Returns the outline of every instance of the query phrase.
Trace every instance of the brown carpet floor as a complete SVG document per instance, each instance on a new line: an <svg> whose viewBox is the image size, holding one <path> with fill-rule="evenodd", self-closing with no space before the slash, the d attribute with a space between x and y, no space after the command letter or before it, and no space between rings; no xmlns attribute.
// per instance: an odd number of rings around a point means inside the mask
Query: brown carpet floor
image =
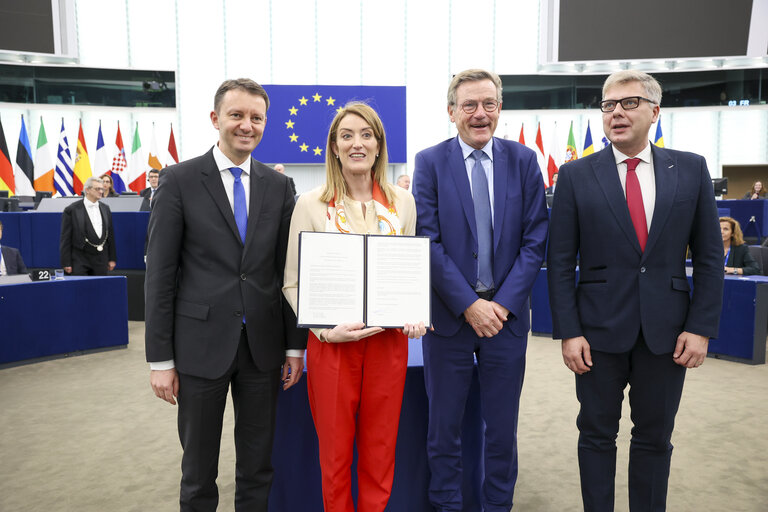
<svg viewBox="0 0 768 512"><path fill-rule="evenodd" d="M131 322L129 348L37 363L0 370L0 512L38 512L177 511L181 452L176 431L175 409L154 397L148 383L149 372L143 353L143 322ZM709 358L700 369L688 372L682 404L677 419L668 503L668 511L768 512L768 365L752 366ZM514 510L552 512L581 510L576 449L577 431L575 425L577 406L572 375L562 364L558 342L533 336L529 341L528 360L519 429L519 475ZM232 439L232 410L226 414L220 469L220 511L233 511L234 449ZM630 421L626 406L618 442L617 511L627 511L627 468Z"/></svg>

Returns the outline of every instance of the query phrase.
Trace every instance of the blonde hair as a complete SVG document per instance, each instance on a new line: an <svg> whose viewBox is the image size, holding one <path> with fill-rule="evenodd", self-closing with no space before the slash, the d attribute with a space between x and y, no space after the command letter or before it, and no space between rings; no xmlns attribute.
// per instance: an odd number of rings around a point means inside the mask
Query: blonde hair
<svg viewBox="0 0 768 512"><path fill-rule="evenodd" d="M320 197L321 201L328 202L335 198L341 199L347 196L347 185L342 173L341 164L333 151L332 144L336 142L340 123L348 115L356 115L361 118L370 126L379 145L379 153L373 165L373 180L378 183L388 202L392 203L394 196L394 192L387 180L387 168L388 164L386 138L382 122L375 110L365 103L359 102L350 102L338 111L331 124L328 135L326 151L326 180L324 189Z"/></svg>
<svg viewBox="0 0 768 512"><path fill-rule="evenodd" d="M718 218L721 223L725 222L729 224L731 228L732 233L731 244L734 246L739 246L744 244L743 233L737 220L731 217L725 216Z"/></svg>
<svg viewBox="0 0 768 512"><path fill-rule="evenodd" d="M497 93L497 102L502 103L502 83L500 77L495 73L480 69L470 69L461 72L454 75L449 85L447 96L447 100L448 106L456 106L457 96L456 92L458 88L462 83L476 81L489 80L494 83Z"/></svg>
<svg viewBox="0 0 768 512"><path fill-rule="evenodd" d="M621 85L632 82L639 82L642 86L645 92L646 97L659 106L662 98L662 90L658 81L653 77L645 72L634 70L623 70L612 73L603 84L602 95L605 99L606 92L612 87L616 85Z"/></svg>

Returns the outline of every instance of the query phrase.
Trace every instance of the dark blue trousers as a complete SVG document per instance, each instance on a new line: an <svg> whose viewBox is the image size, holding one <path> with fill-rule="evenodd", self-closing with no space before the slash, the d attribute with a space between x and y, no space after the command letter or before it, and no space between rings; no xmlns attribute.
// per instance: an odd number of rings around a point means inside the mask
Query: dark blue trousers
<svg viewBox="0 0 768 512"><path fill-rule="evenodd" d="M593 363L592 370L576 378L576 393L581 406L577 421L579 431L578 452L584 512L612 512L614 508L614 497L616 458L616 442L625 387L630 384L629 399L633 424L629 460L629 503L631 512L663 512L666 508L667 487L672 449L671 438L683 388L685 369L674 362L671 353L659 355L651 353L641 335L630 352L616 354L596 351L591 352Z"/></svg>
<svg viewBox="0 0 768 512"><path fill-rule="evenodd" d="M476 357L479 380L482 417L485 423L484 464L485 477L482 489L482 505L485 512L508 512L512 506L513 494L518 470L516 445L519 401L523 383L527 337L516 336L506 327L494 338L479 338L467 323L453 337L443 337L427 332L422 341L426 390L429 400L429 418L427 449L431 478L429 492L430 501L439 512L447 511L456 512L464 510L462 497L461 426Z"/></svg>

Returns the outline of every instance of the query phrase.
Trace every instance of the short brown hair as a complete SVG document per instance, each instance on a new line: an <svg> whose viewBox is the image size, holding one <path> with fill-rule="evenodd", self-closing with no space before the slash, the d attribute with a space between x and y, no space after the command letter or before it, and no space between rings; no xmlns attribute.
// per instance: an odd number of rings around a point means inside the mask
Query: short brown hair
<svg viewBox="0 0 768 512"><path fill-rule="evenodd" d="M225 80L217 90L214 97L214 111L218 114L221 103L225 94L231 90L242 90L254 95L262 97L265 101L267 111L270 104L268 95L264 88L253 80L244 78Z"/></svg>
<svg viewBox="0 0 768 512"><path fill-rule="evenodd" d="M319 200L327 202L335 198L344 198L347 194L347 186L341 170L341 163L334 153L331 144L336 142L339 124L348 115L355 115L361 118L370 126L379 145L379 153L373 165L373 178L379 185L387 200L391 203L394 199L394 195L387 181L387 169L388 163L386 137L383 125L379 116L373 108L362 102L350 102L338 111L331 124L328 135L326 153L326 181L324 190Z"/></svg>
<svg viewBox="0 0 768 512"><path fill-rule="evenodd" d="M731 228L732 232L731 244L734 246L739 246L744 244L743 234L739 223L736 219L726 216L718 218L721 223L725 222L729 224Z"/></svg>

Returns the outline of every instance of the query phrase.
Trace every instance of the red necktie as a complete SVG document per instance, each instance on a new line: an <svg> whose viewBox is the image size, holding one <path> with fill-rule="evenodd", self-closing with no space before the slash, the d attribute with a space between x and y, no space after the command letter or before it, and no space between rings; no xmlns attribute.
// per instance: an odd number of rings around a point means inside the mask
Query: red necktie
<svg viewBox="0 0 768 512"><path fill-rule="evenodd" d="M641 160L638 158L629 158L624 161L627 165L626 188L626 196L628 208L637 237L642 251L644 251L648 237L648 233L646 217L640 185L636 173L636 169Z"/></svg>

